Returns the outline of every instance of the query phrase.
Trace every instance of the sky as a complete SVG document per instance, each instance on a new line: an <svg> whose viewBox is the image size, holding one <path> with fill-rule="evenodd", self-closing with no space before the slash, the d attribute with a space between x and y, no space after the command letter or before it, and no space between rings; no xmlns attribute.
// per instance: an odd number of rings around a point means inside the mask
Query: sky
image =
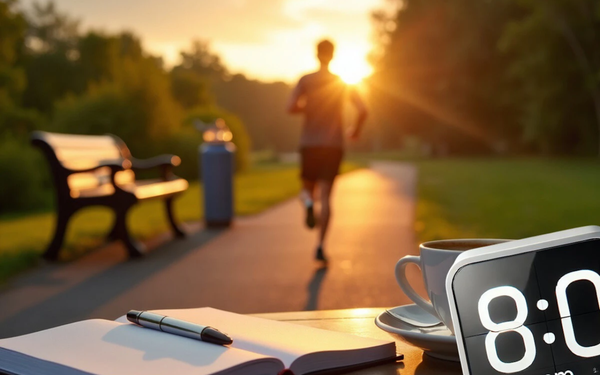
<svg viewBox="0 0 600 375"><path fill-rule="evenodd" d="M371 11L389 6L390 0L153 0L54 0L59 10L81 21L81 31L92 29L113 32L128 30L141 37L146 50L154 54L163 56L168 67L178 62L180 50L190 49L192 39L207 40L212 51L218 54L231 73L241 73L251 78L267 81L282 81L293 83L303 74L316 69L318 65L315 55L315 43L324 38L330 38L336 45L336 53L330 69L349 81L353 81L372 72L366 57L372 48ZM28 0L24 4L30 4L35 0Z"/></svg>

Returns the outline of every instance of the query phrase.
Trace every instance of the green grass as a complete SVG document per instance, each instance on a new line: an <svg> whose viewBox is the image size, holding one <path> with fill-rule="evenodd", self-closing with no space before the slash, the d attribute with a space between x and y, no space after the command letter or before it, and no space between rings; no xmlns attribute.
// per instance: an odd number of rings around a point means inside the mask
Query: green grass
<svg viewBox="0 0 600 375"><path fill-rule="evenodd" d="M524 160L481 159L477 160L436 160L415 162L419 170L417 213L415 228L420 241L449 238L482 237L509 238L520 238L580 226L600 223L600 161L589 159L557 160L528 159Z"/></svg>
<svg viewBox="0 0 600 375"><path fill-rule="evenodd" d="M418 196L415 229L420 241L448 238L475 237L520 238L590 224L600 224L600 161L593 159L551 160L537 159L456 159L452 160L427 160L413 161L418 168ZM0 280L29 267L37 261L39 254L47 244L53 231L54 212L0 220ZM255 214L297 194L300 188L297 167L290 165L268 164L256 167L246 173L236 176L235 187L236 215ZM83 211L72 220L65 248L71 257L90 250L101 243L112 222L112 214L108 209L90 208ZM161 201L150 201L137 205L130 216L130 227L137 238L148 238L168 229ZM176 202L176 216L185 221L196 221L202 218L201 187L196 183L192 183L189 190ZM355 163L346 163L343 170L347 171L360 167Z"/></svg>
<svg viewBox="0 0 600 375"><path fill-rule="evenodd" d="M13 215L0 220L0 284L9 277L36 264L40 254L49 242L53 233L55 212L47 212L25 215ZM250 171L236 175L235 182L235 213L240 216L258 213L299 193L300 187L298 166L272 163L255 166ZM101 244L111 227L113 216L111 210L101 207L91 207L78 212L70 222L63 251L67 259L75 257ZM128 219L128 225L135 238L146 239L168 230L163 201L153 200L135 205ZM179 220L188 222L200 220L203 216L202 187L198 182L190 182L190 188L175 201L175 214ZM342 172L347 172L361 167L358 163L343 163Z"/></svg>

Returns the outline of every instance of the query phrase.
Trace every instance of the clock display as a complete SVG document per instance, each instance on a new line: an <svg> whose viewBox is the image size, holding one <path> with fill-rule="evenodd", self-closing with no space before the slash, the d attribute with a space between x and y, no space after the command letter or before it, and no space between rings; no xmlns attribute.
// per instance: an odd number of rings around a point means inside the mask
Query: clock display
<svg viewBox="0 0 600 375"><path fill-rule="evenodd" d="M452 286L466 354L471 375L505 374L540 375L564 374L569 375L600 374L600 238L501 258L466 265L457 271Z"/></svg>

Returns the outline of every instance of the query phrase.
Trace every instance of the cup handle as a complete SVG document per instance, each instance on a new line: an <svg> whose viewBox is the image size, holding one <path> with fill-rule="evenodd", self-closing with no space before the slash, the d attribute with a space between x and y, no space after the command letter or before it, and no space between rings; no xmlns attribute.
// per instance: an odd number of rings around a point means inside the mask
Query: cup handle
<svg viewBox="0 0 600 375"><path fill-rule="evenodd" d="M395 268L395 274L397 282L403 291L415 304L434 316L438 317L438 314L431 303L423 298L417 293L415 291L410 284L406 276L406 269L407 265L411 263L416 264L420 268L420 256L405 256L398 261Z"/></svg>

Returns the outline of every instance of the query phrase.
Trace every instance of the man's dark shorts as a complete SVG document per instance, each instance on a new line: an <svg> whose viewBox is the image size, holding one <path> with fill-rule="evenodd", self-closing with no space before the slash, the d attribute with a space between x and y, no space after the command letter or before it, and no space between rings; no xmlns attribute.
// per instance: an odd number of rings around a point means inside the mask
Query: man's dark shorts
<svg viewBox="0 0 600 375"><path fill-rule="evenodd" d="M301 159L301 178L304 180L314 181L318 180L333 181L338 173L343 155L343 151L341 148L333 147L304 147L300 149Z"/></svg>

